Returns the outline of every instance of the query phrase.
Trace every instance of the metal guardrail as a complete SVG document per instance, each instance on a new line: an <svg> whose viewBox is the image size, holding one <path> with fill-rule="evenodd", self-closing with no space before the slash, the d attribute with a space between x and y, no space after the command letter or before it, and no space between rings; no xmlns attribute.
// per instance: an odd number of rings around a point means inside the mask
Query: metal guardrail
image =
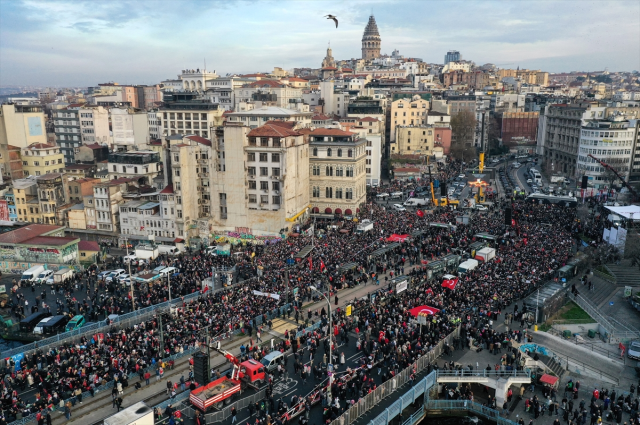
<svg viewBox="0 0 640 425"><path fill-rule="evenodd" d="M516 422L507 419L500 416L500 412L482 405L478 403L467 400L432 400L430 399L425 402L425 409L442 410L457 410L472 411L481 415L489 418L494 421L499 425L516 425Z"/></svg>
<svg viewBox="0 0 640 425"><path fill-rule="evenodd" d="M107 325L105 320L92 325L83 327L69 332L65 332L48 338L8 350L2 353L2 358L7 358L19 354L32 354L33 351L40 350L45 350L52 346L75 341L83 336L90 337L97 333L104 333L108 332L112 326L121 326L126 327L130 326L132 321L138 323L151 317L159 310L166 309L171 306L185 302L189 302L196 299L203 294L197 292L183 297L178 298L131 312L120 316L115 319L112 324Z"/></svg>
<svg viewBox="0 0 640 425"><path fill-rule="evenodd" d="M507 378L511 377L516 378L531 378L531 371L519 371L515 369L511 371L491 370L481 369L483 370L467 371L462 370L444 371L438 371L437 378L458 377L463 378L475 377L498 378Z"/></svg>
<svg viewBox="0 0 640 425"><path fill-rule="evenodd" d="M453 338L459 335L460 327L458 326L454 331L438 343L436 347L419 358L414 363L410 365L391 379L385 382L361 399L330 424L333 425L350 425L369 410L376 406L385 398L403 386L408 383L413 383L411 377L425 369L443 353L445 343L452 344ZM385 424L396 416L405 408L421 395L429 388L436 384L435 373L431 373L390 406L382 415L385 415L380 424ZM377 424L378 417L372 423Z"/></svg>

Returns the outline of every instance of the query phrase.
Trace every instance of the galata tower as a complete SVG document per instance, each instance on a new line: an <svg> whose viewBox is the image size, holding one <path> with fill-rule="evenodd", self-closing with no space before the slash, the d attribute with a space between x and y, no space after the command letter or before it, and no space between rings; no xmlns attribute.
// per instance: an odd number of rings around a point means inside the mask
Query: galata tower
<svg viewBox="0 0 640 425"><path fill-rule="evenodd" d="M369 20L364 32L362 40L362 58L366 60L371 60L380 57L380 50L381 40L377 25L375 19L373 15L369 16Z"/></svg>

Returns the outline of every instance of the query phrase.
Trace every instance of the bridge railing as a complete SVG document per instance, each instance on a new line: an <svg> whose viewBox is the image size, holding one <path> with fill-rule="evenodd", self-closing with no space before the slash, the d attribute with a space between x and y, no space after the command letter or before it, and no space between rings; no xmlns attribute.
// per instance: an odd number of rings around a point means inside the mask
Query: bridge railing
<svg viewBox="0 0 640 425"><path fill-rule="evenodd" d="M495 370L489 370L484 369L480 370L475 370L471 371L463 370L450 370L446 371L440 370L437 373L438 379L443 378L460 378L475 377L498 378L531 378L531 372L527 370L513 370L509 371Z"/></svg>

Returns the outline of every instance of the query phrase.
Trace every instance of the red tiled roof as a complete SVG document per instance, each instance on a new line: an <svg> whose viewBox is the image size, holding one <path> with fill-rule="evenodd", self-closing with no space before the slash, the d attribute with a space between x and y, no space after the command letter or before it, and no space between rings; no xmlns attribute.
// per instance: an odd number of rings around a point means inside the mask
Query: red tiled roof
<svg viewBox="0 0 640 425"><path fill-rule="evenodd" d="M7 145L9 151L10 150L19 150L22 148L12 145Z"/></svg>
<svg viewBox="0 0 640 425"><path fill-rule="evenodd" d="M56 147L58 146L45 143L34 143L28 146L27 145L27 149L45 149L58 148Z"/></svg>
<svg viewBox="0 0 640 425"><path fill-rule="evenodd" d="M315 136L341 136L346 137L354 135L356 133L347 132L339 129L331 128L317 128L310 133L310 135Z"/></svg>
<svg viewBox="0 0 640 425"><path fill-rule="evenodd" d="M296 123L295 121L286 121L274 120L270 120L265 123L265 124L269 124L284 128L291 130L295 127Z"/></svg>
<svg viewBox="0 0 640 425"><path fill-rule="evenodd" d="M209 140L200 136L194 135L190 135L192 136L187 136L186 138L196 142L207 146L211 146L212 144L213 143Z"/></svg>
<svg viewBox="0 0 640 425"><path fill-rule="evenodd" d="M0 235L0 243L21 243L25 241L40 235L54 231L58 229L62 229L62 226L38 224L31 224L25 227L9 232Z"/></svg>
<svg viewBox="0 0 640 425"><path fill-rule="evenodd" d="M157 146L161 146L162 145L162 141L158 140L150 140L148 144L151 145Z"/></svg>
<svg viewBox="0 0 640 425"><path fill-rule="evenodd" d="M171 184L169 185L168 185L159 193L162 194L173 194L174 192L173 185Z"/></svg>
<svg viewBox="0 0 640 425"><path fill-rule="evenodd" d="M287 78L288 81L303 82L308 82L308 80L302 78L292 77L291 78Z"/></svg>
<svg viewBox="0 0 640 425"><path fill-rule="evenodd" d="M379 120L375 118L371 117L366 117L362 118L356 120L358 121L367 122L378 122Z"/></svg>
<svg viewBox="0 0 640 425"><path fill-rule="evenodd" d="M266 123L262 126L254 129L249 132L248 136L253 137L278 137L297 136L300 134L296 131L291 130L279 125Z"/></svg>
<svg viewBox="0 0 640 425"><path fill-rule="evenodd" d="M319 114L312 117L313 122L314 121L322 121L331 120L331 117L327 116L323 114Z"/></svg>
<svg viewBox="0 0 640 425"><path fill-rule="evenodd" d="M93 143L95 144L90 144L84 145L87 147L93 150L100 149L104 148L103 147L103 146L97 143Z"/></svg>
<svg viewBox="0 0 640 425"><path fill-rule="evenodd" d="M47 246L63 246L75 241L79 238L67 237L43 236L38 236L24 241L22 244L34 245Z"/></svg>
<svg viewBox="0 0 640 425"><path fill-rule="evenodd" d="M260 80L246 85L243 87L252 87L256 88L268 86L271 87L286 87L287 85L279 81L269 80Z"/></svg>
<svg viewBox="0 0 640 425"><path fill-rule="evenodd" d="M337 70L337 68L335 67L326 67L322 68L322 70Z"/></svg>
<svg viewBox="0 0 640 425"><path fill-rule="evenodd" d="M254 74L250 74L240 75L240 77L245 77L243 78L252 77L267 77L267 75L265 74L258 73Z"/></svg>
<svg viewBox="0 0 640 425"><path fill-rule="evenodd" d="M78 250L81 251L90 251L99 252L100 250L98 243L94 241L86 241L82 240L78 242Z"/></svg>
<svg viewBox="0 0 640 425"><path fill-rule="evenodd" d="M353 69L349 68L342 68L343 73L344 72L347 71L351 71L352 73Z"/></svg>

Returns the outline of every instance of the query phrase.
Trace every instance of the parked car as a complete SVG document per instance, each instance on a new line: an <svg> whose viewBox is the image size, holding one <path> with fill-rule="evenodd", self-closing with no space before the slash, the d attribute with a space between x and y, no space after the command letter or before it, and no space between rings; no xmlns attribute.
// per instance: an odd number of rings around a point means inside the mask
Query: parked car
<svg viewBox="0 0 640 425"><path fill-rule="evenodd" d="M488 211L488 209L487 207L483 205L477 204L475 207L476 210L479 211Z"/></svg>
<svg viewBox="0 0 640 425"><path fill-rule="evenodd" d="M406 211L406 208L400 204L393 204L393 208L397 211Z"/></svg>
<svg viewBox="0 0 640 425"><path fill-rule="evenodd" d="M108 275L106 276L105 281L110 282L114 280L115 278L119 278L120 276L125 275L126 271L127 270L122 269L119 269L115 270Z"/></svg>

